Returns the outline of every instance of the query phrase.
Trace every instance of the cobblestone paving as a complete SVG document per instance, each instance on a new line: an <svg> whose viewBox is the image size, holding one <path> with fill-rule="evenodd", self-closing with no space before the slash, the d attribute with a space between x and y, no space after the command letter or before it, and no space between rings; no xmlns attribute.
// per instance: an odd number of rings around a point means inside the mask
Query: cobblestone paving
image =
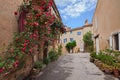
<svg viewBox="0 0 120 80"><path fill-rule="evenodd" d="M89 53L78 53L76 54L70 54L63 56L62 56L56 61L49 64L43 72L39 72L41 73L37 76L36 80L119 80L115 78L110 75L106 75L96 67L93 63L89 62Z"/></svg>

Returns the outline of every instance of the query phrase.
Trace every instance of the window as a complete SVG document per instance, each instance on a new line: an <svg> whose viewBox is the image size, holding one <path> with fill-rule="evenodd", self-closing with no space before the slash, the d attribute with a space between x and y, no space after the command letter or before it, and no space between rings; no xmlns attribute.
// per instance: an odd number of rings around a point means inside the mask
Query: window
<svg viewBox="0 0 120 80"><path fill-rule="evenodd" d="M67 42L67 38L66 37L63 41L65 44Z"/></svg>
<svg viewBox="0 0 120 80"><path fill-rule="evenodd" d="M23 9L20 14L19 19L19 32L22 32L24 29L24 22L26 18L26 16L28 12L29 11L27 11Z"/></svg>
<svg viewBox="0 0 120 80"><path fill-rule="evenodd" d="M66 32L63 33L66 34Z"/></svg>
<svg viewBox="0 0 120 80"><path fill-rule="evenodd" d="M70 38L71 43L73 41L75 40L72 38Z"/></svg>
<svg viewBox="0 0 120 80"><path fill-rule="evenodd" d="M70 31L70 34L72 34L72 31Z"/></svg>
<svg viewBox="0 0 120 80"><path fill-rule="evenodd" d="M113 35L114 39L114 48L115 50L119 50L119 36L120 35L117 34Z"/></svg>
<svg viewBox="0 0 120 80"><path fill-rule="evenodd" d="M81 32L77 32L77 35L81 35Z"/></svg>
<svg viewBox="0 0 120 80"><path fill-rule="evenodd" d="M120 33L119 32L115 32L117 33L112 34L109 38L110 49L115 50L119 50L120 52L120 42L119 44L120 40Z"/></svg>

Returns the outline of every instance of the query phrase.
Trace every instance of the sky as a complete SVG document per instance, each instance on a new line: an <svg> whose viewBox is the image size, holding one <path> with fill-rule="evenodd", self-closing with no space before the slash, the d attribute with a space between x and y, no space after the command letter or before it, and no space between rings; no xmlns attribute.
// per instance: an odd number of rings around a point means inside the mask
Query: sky
<svg viewBox="0 0 120 80"><path fill-rule="evenodd" d="M74 28L80 27L84 25L86 19L88 19L88 22L91 23L92 21L92 17L93 17L97 2L97 0L55 0L55 2L56 4L62 19L63 24L69 27Z"/></svg>

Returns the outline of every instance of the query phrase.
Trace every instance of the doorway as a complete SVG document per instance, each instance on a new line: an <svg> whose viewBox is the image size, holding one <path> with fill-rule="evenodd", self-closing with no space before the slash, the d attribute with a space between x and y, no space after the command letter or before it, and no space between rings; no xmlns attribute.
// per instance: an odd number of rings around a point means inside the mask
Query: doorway
<svg viewBox="0 0 120 80"><path fill-rule="evenodd" d="M97 37L95 38L96 46L96 52L99 53L99 37Z"/></svg>
<svg viewBox="0 0 120 80"><path fill-rule="evenodd" d="M119 50L119 36L120 35L116 34L114 36L114 48L115 50Z"/></svg>

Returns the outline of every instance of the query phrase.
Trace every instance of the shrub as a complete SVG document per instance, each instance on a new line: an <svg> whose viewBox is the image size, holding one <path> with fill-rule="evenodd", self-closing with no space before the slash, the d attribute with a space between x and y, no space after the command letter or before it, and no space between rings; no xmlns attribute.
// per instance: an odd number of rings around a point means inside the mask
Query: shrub
<svg viewBox="0 0 120 80"><path fill-rule="evenodd" d="M43 59L43 63L47 65L49 64L50 60L50 59L51 58L47 57Z"/></svg>
<svg viewBox="0 0 120 80"><path fill-rule="evenodd" d="M96 58L103 62L104 63L108 65L113 65L114 61L114 57L110 55L106 54L101 51L100 50L100 54L99 52Z"/></svg>
<svg viewBox="0 0 120 80"><path fill-rule="evenodd" d="M100 51L97 56L96 52L92 52L90 55L90 56L99 60L106 64L111 66L112 65L114 64L115 60L115 58L113 56L106 54L101 51Z"/></svg>
<svg viewBox="0 0 120 80"><path fill-rule="evenodd" d="M109 49L105 49L106 52L112 53L113 51Z"/></svg>
<svg viewBox="0 0 120 80"><path fill-rule="evenodd" d="M73 42L68 42L66 45L66 49L67 49L69 53L72 48L72 52L73 50L73 49L76 45L76 41L71 41Z"/></svg>
<svg viewBox="0 0 120 80"><path fill-rule="evenodd" d="M91 53L94 49L92 37L92 33L90 31L88 32L83 36L83 40L85 44L85 48L87 51L87 47Z"/></svg>
<svg viewBox="0 0 120 80"><path fill-rule="evenodd" d="M90 51L90 52L94 51L94 46L92 45L88 47Z"/></svg>
<svg viewBox="0 0 120 80"><path fill-rule="evenodd" d="M97 58L97 56L96 52L92 52L90 55L91 57L96 58Z"/></svg>
<svg viewBox="0 0 120 80"><path fill-rule="evenodd" d="M58 54L56 50L51 50L49 53L49 59L52 61L57 60L59 55Z"/></svg>
<svg viewBox="0 0 120 80"><path fill-rule="evenodd" d="M58 55L61 55L62 53L62 45L59 45L58 48Z"/></svg>
<svg viewBox="0 0 120 80"><path fill-rule="evenodd" d="M36 68L40 69L44 66L43 65L42 61L36 61L34 64L34 68Z"/></svg>

